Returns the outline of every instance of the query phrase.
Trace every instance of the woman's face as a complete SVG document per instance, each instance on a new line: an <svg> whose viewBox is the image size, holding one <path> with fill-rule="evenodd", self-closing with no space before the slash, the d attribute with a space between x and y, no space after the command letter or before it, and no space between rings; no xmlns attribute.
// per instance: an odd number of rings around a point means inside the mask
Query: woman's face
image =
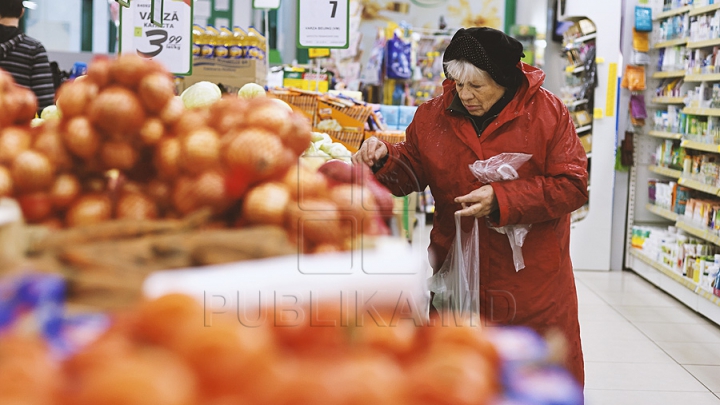
<svg viewBox="0 0 720 405"><path fill-rule="evenodd" d="M496 102L504 95L505 89L499 85L488 75L474 75L472 79L466 82L456 81L456 89L461 102L471 115L476 116L484 116Z"/></svg>

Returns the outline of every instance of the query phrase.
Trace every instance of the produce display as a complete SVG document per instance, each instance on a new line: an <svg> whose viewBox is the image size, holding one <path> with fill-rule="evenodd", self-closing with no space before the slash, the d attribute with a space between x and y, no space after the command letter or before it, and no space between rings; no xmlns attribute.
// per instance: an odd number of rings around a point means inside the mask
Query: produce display
<svg viewBox="0 0 720 405"><path fill-rule="evenodd" d="M55 302L61 291L56 280L37 278L24 278L5 288L7 300L0 300L0 309L14 315L0 326L0 403L134 405L281 404L407 404L498 405L502 404L573 405L581 403L582 392L566 373L552 364L552 346L527 329L484 328L470 318L437 318L432 325L391 307L363 308L356 312L325 302L307 306L280 307L221 315L209 313L191 297L175 294L144 302L131 311L109 318L65 316ZM34 331L19 327L33 319L40 328Z"/></svg>
<svg viewBox="0 0 720 405"><path fill-rule="evenodd" d="M299 158L313 144L309 121L282 101L268 97L255 97L260 91L251 85L245 89L247 98L222 96L216 85L204 81L194 85L175 97L173 79L158 63L130 55L122 55L118 59L98 58L89 66L87 76L65 84L58 90L57 107L43 112L45 118L31 126L35 106L32 94L14 85L9 75L0 76L0 100L14 106L0 121L0 196L14 197L20 204L26 221L54 228L86 226L113 220L179 219L204 208L213 212L212 222L220 226L276 225L289 230L291 241L300 241L304 252L348 249L359 234L387 234L384 219L391 215L392 205L388 194L365 169L346 165L342 170L353 173L344 184L317 172L318 165ZM347 160L348 156L339 144L322 144L320 151Z"/></svg>

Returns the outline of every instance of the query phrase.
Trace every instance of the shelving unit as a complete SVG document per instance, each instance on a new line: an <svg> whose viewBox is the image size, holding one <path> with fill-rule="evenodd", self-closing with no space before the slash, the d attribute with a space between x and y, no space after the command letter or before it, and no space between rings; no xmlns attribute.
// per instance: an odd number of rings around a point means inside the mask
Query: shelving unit
<svg viewBox="0 0 720 405"><path fill-rule="evenodd" d="M592 130L592 125L585 125L587 126L577 127L575 129L578 134L584 132Z"/></svg>
<svg viewBox="0 0 720 405"><path fill-rule="evenodd" d="M720 325L720 299L690 279L679 274L673 269L655 261L643 252L631 246L632 226L655 225L662 223L673 225L687 234L720 246L720 235L693 223L687 222L685 216L649 203L648 190L648 180L655 178L675 181L679 185L695 190L694 195L720 196L720 188L705 184L684 176L682 171L656 165L654 156L660 143L672 140L686 148L703 152L720 153L720 145L707 144L685 139L684 130L652 130L653 118L646 120L646 128L635 133L645 134L634 137L634 165L630 171L630 179L625 264L629 268L696 311ZM710 108L698 108L688 100L688 107L682 108L688 91L700 86L702 91L713 82L720 82L720 74L702 74L698 71L682 69L676 60L671 59L665 71L650 71L649 75L655 82L649 85L645 95L659 109L665 105L679 107L682 113L699 117L720 117L720 109ZM678 38L651 44L651 60L648 66L658 66L661 48L684 45L695 53L696 49L720 45L720 38L693 42L688 38ZM667 19L682 16L689 17L720 10L720 3L707 6L699 7L687 6L655 14L654 31ZM655 97L655 88L661 86L661 81L667 79L682 79L679 96L675 98ZM628 54L632 47L631 41L627 40L622 46L623 54ZM683 25L687 29L686 34L689 38L690 30L688 25ZM671 123L670 127L675 127L678 123Z"/></svg>
<svg viewBox="0 0 720 405"><path fill-rule="evenodd" d="M646 134L653 137L667 139L678 140L682 139L683 135L684 134L666 132L662 131L650 131Z"/></svg>

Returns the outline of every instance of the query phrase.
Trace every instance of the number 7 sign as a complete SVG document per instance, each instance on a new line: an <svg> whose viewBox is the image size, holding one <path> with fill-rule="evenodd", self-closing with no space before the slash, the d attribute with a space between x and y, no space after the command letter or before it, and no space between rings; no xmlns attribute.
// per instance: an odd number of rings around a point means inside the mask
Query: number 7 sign
<svg viewBox="0 0 720 405"><path fill-rule="evenodd" d="M172 73L178 75L192 75L192 39L193 9L192 2L188 0L162 0L162 23L157 25L160 16L156 14L160 6L153 11L153 0L130 0L129 7L121 7L120 20L120 53L134 53L142 57L155 60L161 63ZM161 0L154 0L155 4Z"/></svg>
<svg viewBox="0 0 720 405"><path fill-rule="evenodd" d="M297 0L298 20L298 48L328 48L345 49L349 47L349 0Z"/></svg>

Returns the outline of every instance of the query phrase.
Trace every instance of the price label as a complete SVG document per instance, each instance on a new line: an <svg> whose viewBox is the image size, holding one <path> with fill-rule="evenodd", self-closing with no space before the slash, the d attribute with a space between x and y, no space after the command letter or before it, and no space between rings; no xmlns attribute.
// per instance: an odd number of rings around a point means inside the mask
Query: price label
<svg viewBox="0 0 720 405"><path fill-rule="evenodd" d="M178 75L192 75L192 40L193 8L191 0L155 0L156 5L152 0L132 0L128 8L121 8L120 19L120 53L134 53L144 58L156 60L162 64L172 73ZM156 24L160 19L158 13L161 8L162 24ZM155 8L153 13L153 4Z"/></svg>
<svg viewBox="0 0 720 405"><path fill-rule="evenodd" d="M325 48L311 48L309 49L308 50L308 56L310 59L323 58L329 57L331 53L329 49Z"/></svg>
<svg viewBox="0 0 720 405"><path fill-rule="evenodd" d="M349 0L297 0L298 20L298 48L322 48L345 49L349 48Z"/></svg>
<svg viewBox="0 0 720 405"><path fill-rule="evenodd" d="M279 8L280 2L280 0L253 0L252 7L255 9L275 9Z"/></svg>

